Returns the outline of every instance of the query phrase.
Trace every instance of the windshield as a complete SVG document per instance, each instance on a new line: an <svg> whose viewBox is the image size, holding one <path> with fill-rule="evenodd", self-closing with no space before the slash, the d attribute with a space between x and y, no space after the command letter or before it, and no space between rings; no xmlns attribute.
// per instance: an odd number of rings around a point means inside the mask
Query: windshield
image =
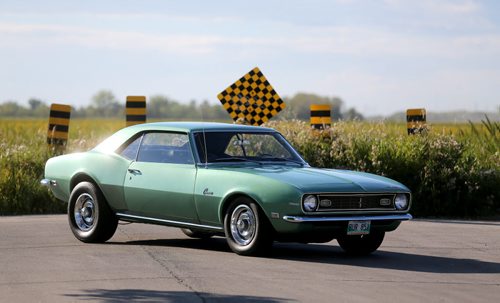
<svg viewBox="0 0 500 303"><path fill-rule="evenodd" d="M255 162L259 163L266 162L276 162L305 164L297 153L279 133L249 132L196 132L194 137L201 162L215 163L220 162ZM205 145L204 138L207 140Z"/></svg>

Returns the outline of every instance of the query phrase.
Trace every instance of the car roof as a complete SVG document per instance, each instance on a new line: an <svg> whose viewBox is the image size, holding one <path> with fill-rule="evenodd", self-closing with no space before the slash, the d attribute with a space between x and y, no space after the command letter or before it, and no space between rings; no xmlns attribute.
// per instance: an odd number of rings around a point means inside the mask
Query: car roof
<svg viewBox="0 0 500 303"><path fill-rule="evenodd" d="M214 131L226 131L259 132L276 132L274 129L262 127L225 123L205 122L156 122L150 123L139 124L121 129L96 146L93 150L103 152L111 152L115 150L127 140L137 133L146 131L164 131L185 132L187 133L201 131L205 131L209 132Z"/></svg>
<svg viewBox="0 0 500 303"><path fill-rule="evenodd" d="M128 127L137 130L163 130L182 131L186 132L199 131L222 131L226 130L231 131L275 131L270 128L251 126L247 125L224 123L210 122L156 122L152 123L139 124L134 126Z"/></svg>

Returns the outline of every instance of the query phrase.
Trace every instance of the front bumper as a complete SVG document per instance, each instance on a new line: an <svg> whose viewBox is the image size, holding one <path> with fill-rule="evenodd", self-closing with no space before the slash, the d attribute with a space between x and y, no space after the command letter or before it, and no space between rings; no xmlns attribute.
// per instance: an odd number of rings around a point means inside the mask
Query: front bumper
<svg viewBox="0 0 500 303"><path fill-rule="evenodd" d="M380 221L384 220L397 221L403 221L410 220L413 218L411 214L395 214L393 215L382 215L360 216L347 216L333 217L335 216L329 217L319 217L309 216L305 217L301 216L286 216L288 215L283 216L283 219L288 222L296 223L307 222L311 223L318 222L336 222L359 221L367 220L372 221Z"/></svg>

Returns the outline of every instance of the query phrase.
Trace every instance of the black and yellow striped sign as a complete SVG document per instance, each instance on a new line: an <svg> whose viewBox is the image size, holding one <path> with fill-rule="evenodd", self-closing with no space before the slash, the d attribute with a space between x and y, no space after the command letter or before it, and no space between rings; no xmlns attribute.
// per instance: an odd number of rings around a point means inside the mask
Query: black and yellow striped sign
<svg viewBox="0 0 500 303"><path fill-rule="evenodd" d="M127 96L126 101L126 126L130 126L138 124L145 123L146 121L146 96Z"/></svg>
<svg viewBox="0 0 500 303"><path fill-rule="evenodd" d="M50 108L49 123L47 137L47 143L50 145L56 145L65 146L67 142L68 136L69 127L71 111L71 106L62 104L57 104L53 103Z"/></svg>
<svg viewBox="0 0 500 303"><path fill-rule="evenodd" d="M260 70L256 67L237 81L231 85L217 96L220 101L231 117L235 122L242 118L249 124L258 126L266 122L284 109L286 105L274 89Z"/></svg>
<svg viewBox="0 0 500 303"><path fill-rule="evenodd" d="M314 105L310 105L310 109L311 113L310 122L312 128L317 129L323 129L331 127L331 106L329 105L316 105L312 104Z"/></svg>
<svg viewBox="0 0 500 303"><path fill-rule="evenodd" d="M420 133L424 131L426 131L426 110L423 108L419 109L408 109L407 112L407 128L408 134L413 134Z"/></svg>

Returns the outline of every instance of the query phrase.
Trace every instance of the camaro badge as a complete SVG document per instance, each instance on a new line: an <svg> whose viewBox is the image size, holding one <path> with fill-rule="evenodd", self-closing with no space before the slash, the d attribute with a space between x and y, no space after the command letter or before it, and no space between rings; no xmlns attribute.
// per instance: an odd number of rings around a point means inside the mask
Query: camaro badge
<svg viewBox="0 0 500 303"><path fill-rule="evenodd" d="M203 192L203 195L211 195L209 196L213 195L213 192L210 192L208 188L205 188Z"/></svg>

